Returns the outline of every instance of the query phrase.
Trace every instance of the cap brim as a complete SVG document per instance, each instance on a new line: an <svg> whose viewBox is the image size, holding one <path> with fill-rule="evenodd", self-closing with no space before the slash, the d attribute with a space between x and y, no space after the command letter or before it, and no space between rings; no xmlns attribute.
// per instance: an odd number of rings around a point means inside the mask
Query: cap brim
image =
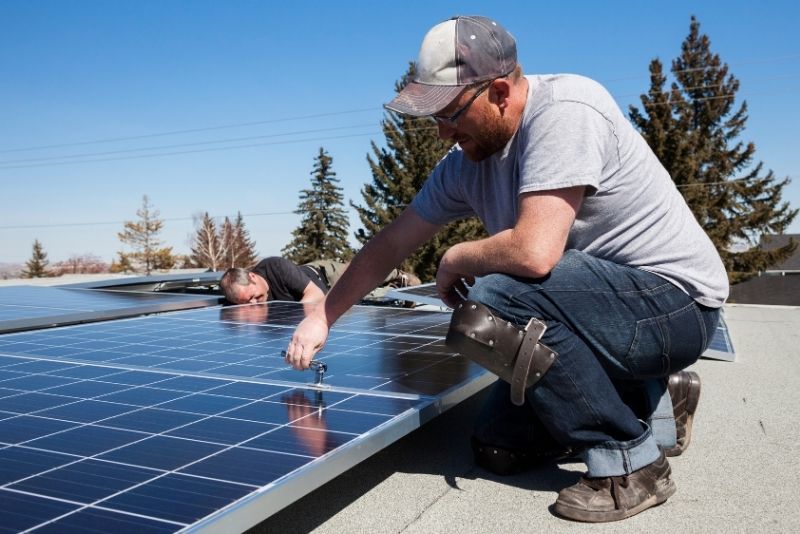
<svg viewBox="0 0 800 534"><path fill-rule="evenodd" d="M423 84L412 82L406 85L395 98L383 107L393 111L414 116L426 116L434 114L443 109L451 102L464 90L464 86L451 86Z"/></svg>

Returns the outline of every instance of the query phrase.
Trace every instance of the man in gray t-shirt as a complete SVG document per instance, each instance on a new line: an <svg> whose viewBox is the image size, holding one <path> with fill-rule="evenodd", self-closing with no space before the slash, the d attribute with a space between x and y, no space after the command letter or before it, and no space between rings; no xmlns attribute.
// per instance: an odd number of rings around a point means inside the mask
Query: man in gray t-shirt
<svg viewBox="0 0 800 534"><path fill-rule="evenodd" d="M574 520L596 522L623 519L664 501L676 491L667 459L686 450L701 386L697 374L682 370L696 361L709 342L728 292L726 273L716 250L691 213L662 165L601 85L573 75L524 76L516 60L516 41L498 23L483 17L457 17L434 26L423 39L415 77L387 107L397 112L435 118L441 137L457 143L436 167L410 207L365 245L340 281L296 330L288 346L286 361L302 370L325 342L331 325L394 266L451 220L477 214L491 237L453 246L442 257L435 281L440 297L455 309L448 342L506 380L497 382L474 436L477 463L496 472L512 472L569 451L582 451L588 474L577 483L559 492L555 512Z"/></svg>

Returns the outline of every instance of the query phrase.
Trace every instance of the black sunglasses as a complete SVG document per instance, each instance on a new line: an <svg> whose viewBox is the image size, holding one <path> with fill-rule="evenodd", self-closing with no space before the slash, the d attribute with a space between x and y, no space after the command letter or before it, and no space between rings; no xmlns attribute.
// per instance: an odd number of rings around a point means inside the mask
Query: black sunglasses
<svg viewBox="0 0 800 534"><path fill-rule="evenodd" d="M459 117L466 112L477 98L491 85L494 80L488 80L480 89L479 88L467 102L448 117L434 114L429 116L440 124L450 126L455 126Z"/></svg>

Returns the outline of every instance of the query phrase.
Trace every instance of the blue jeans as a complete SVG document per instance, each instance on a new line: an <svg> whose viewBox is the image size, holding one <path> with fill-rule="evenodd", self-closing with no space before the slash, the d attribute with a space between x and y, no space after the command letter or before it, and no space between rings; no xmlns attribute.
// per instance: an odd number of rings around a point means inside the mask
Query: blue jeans
<svg viewBox="0 0 800 534"><path fill-rule="evenodd" d="M559 353L555 362L541 380L526 392L527 406L517 407L510 403L508 385L502 382L497 384L478 422L475 436L481 441L511 448L526 448L542 440L583 449L589 477L626 475L654 462L660 456L655 431L663 435L663 446L674 445L675 435L671 404L666 389L665 377L694 363L710 342L719 317L719 310L700 305L673 284L652 273L603 260L569 249L549 275L540 279L526 279L503 274L491 274L480 279L470 291L469 298L490 306L500 317L524 326L532 316L544 321L548 327L540 341Z"/></svg>

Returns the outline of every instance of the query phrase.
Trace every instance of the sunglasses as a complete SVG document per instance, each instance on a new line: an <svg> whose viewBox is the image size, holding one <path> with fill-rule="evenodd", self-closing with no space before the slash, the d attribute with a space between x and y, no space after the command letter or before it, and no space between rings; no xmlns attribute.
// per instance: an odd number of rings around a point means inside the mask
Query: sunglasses
<svg viewBox="0 0 800 534"><path fill-rule="evenodd" d="M432 118L439 124L447 126L455 126L457 121L470 107L479 96L488 89L494 80L490 80L474 93L470 99L450 116L445 116L434 114L429 116Z"/></svg>

